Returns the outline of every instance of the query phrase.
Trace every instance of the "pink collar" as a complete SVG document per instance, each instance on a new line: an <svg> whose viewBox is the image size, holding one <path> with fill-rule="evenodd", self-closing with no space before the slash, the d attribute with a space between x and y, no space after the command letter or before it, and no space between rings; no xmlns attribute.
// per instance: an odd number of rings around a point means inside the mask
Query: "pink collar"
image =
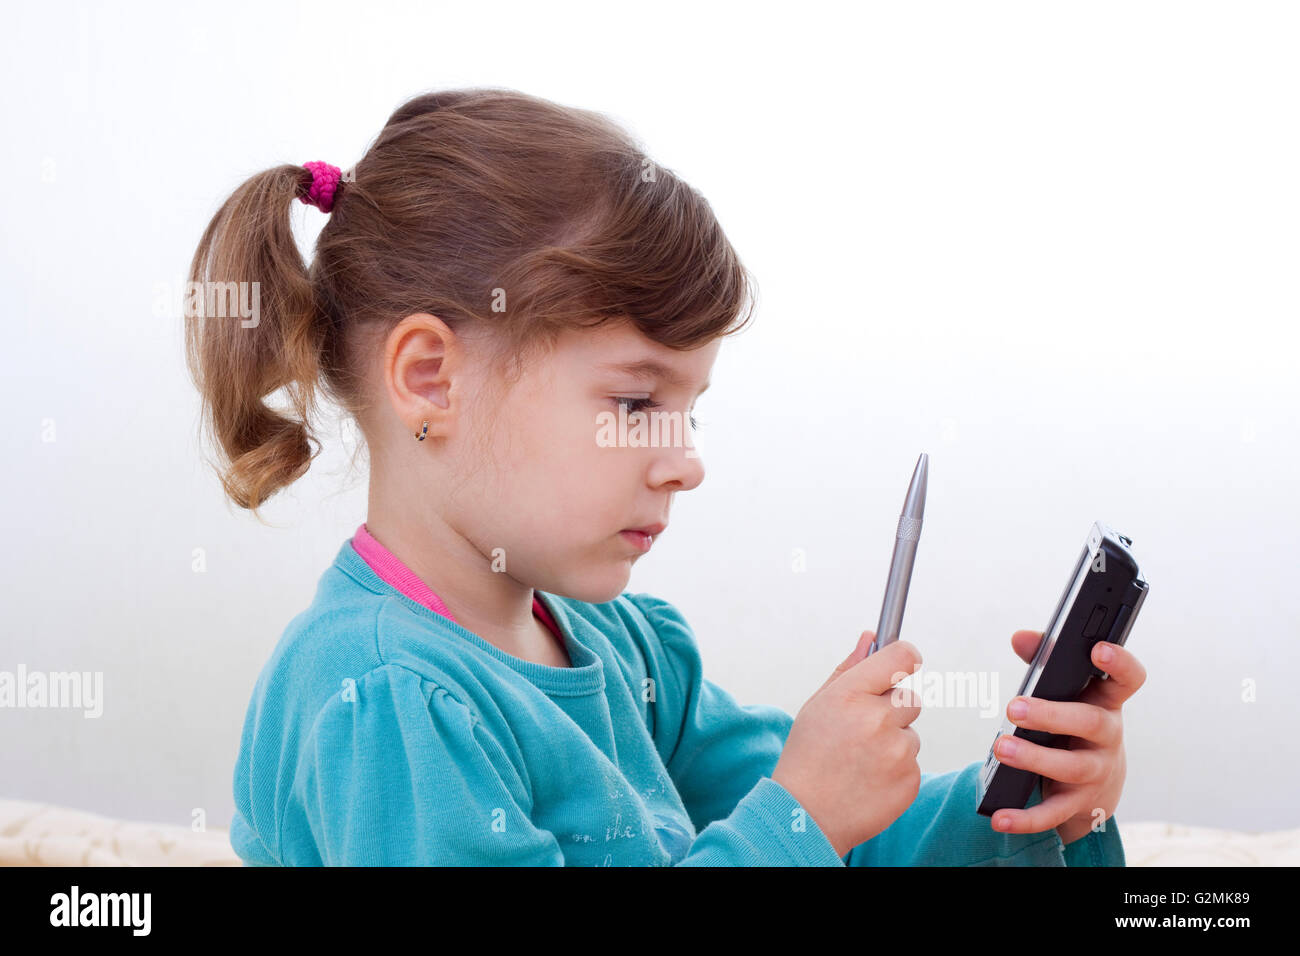
<svg viewBox="0 0 1300 956"><path fill-rule="evenodd" d="M379 577L416 602L453 621L459 623L436 593L403 562L371 535L363 521L356 531L351 541L354 548ZM535 593L533 604L533 611L557 638L563 638L552 616Z"/></svg>

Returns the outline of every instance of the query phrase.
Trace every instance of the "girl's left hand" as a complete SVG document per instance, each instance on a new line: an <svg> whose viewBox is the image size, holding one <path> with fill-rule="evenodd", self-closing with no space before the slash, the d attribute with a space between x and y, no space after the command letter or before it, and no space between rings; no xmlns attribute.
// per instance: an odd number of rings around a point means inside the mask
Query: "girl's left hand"
<svg viewBox="0 0 1300 956"><path fill-rule="evenodd" d="M1099 821L1111 818L1120 797L1126 772L1122 733L1121 706L1145 683L1146 669L1128 649L1102 640L1093 645L1092 660L1097 667L1111 676L1106 681L1093 677L1077 702L1056 702L1030 697L1015 697L1008 706L1007 717L1019 727L1072 736L1067 749L1047 747L1005 734L997 742L996 753L998 761L1042 775L1042 802L1027 809L997 811L991 820L996 831L1012 833L1035 833L1055 827L1065 845L1087 835ZM1044 635L1041 631L1020 630L1011 637L1014 650L1027 663L1031 662ZM1023 718L1012 713L1012 706L1022 701L1029 705ZM1008 742L1014 742L1015 754L1005 752ZM1109 661L1102 655L1111 652Z"/></svg>

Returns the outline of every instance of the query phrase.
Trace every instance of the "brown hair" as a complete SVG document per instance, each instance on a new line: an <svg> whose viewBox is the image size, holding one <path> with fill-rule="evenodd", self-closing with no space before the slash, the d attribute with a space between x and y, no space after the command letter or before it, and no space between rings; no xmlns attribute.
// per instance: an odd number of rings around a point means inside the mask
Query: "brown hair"
<svg viewBox="0 0 1300 956"><path fill-rule="evenodd" d="M303 474L319 451L312 428L317 389L355 417L364 407L363 373L370 349L404 316L421 312L436 315L455 331L462 323L492 323L495 356L507 379L516 378L528 355L551 344L558 331L629 318L647 338L669 347L688 350L742 330L752 314L754 285L703 196L667 168L654 166L632 136L601 114L564 106L512 90L481 88L422 94L399 106L363 157L341 182L309 270L295 244L289 213L311 179L304 167L284 164L257 174L236 189L209 222L192 261L190 283L257 283L257 322L186 313L186 358L221 460L216 464L226 495L250 511ZM284 388L291 407L279 411L264 400Z"/></svg>

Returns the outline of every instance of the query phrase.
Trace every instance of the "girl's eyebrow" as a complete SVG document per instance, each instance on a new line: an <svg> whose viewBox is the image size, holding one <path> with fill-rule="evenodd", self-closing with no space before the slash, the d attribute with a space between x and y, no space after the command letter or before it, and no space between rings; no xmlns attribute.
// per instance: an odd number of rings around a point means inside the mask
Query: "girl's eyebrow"
<svg viewBox="0 0 1300 956"><path fill-rule="evenodd" d="M602 370L625 373L645 379L660 379L680 388L688 387L686 381L673 369L654 359L643 359L635 361L619 363L604 363L596 366ZM697 394L701 394L709 388L711 381L706 381Z"/></svg>

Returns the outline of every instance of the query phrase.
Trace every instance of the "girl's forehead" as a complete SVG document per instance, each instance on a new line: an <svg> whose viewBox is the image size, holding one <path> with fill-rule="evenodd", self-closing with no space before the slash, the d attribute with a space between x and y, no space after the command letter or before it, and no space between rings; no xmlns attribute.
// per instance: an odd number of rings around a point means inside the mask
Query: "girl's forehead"
<svg viewBox="0 0 1300 956"><path fill-rule="evenodd" d="M592 329L566 330L559 338L555 352L557 359L575 365L580 365L598 373L623 373L645 378L658 378L671 385L704 385L719 350L722 340L717 339L691 350L674 349L653 341L642 333L629 321L607 323Z"/></svg>

